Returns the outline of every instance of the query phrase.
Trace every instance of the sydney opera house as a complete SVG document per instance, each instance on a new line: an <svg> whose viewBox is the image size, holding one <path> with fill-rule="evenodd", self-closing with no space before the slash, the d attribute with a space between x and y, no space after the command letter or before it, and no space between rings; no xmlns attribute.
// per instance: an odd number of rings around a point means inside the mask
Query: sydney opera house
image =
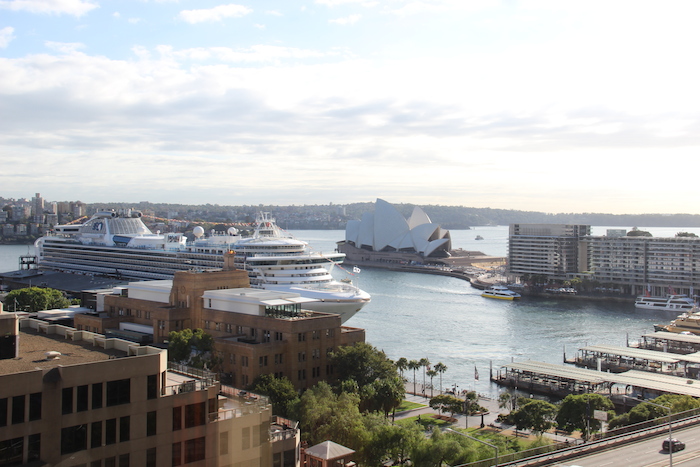
<svg viewBox="0 0 700 467"><path fill-rule="evenodd" d="M426 263L433 259L448 257L451 246L451 239L448 231L433 223L421 208L415 207L411 216L407 219L391 204L381 199L377 199L374 212L366 212L361 219L347 222L345 240L338 243L338 250L346 255L346 262L357 264L372 262Z"/></svg>

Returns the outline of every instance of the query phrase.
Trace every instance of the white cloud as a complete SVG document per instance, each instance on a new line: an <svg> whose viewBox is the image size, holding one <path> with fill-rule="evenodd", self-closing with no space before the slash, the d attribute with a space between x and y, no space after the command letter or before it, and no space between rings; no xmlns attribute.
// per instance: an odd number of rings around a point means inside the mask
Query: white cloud
<svg viewBox="0 0 700 467"><path fill-rule="evenodd" d="M129 18L128 21L131 24L137 24L143 21L143 19L141 18L135 17L131 17L133 18Z"/></svg>
<svg viewBox="0 0 700 467"><path fill-rule="evenodd" d="M275 16L280 17L284 15L278 10L268 10L264 12L267 15Z"/></svg>
<svg viewBox="0 0 700 467"><path fill-rule="evenodd" d="M67 14L79 17L100 6L89 1L77 0L0 0L0 9L6 9L16 11L27 11L32 13L49 14Z"/></svg>
<svg viewBox="0 0 700 467"><path fill-rule="evenodd" d="M331 19L328 21L331 23L343 25L354 24L362 17L358 14L354 14L343 18Z"/></svg>
<svg viewBox="0 0 700 467"><path fill-rule="evenodd" d="M254 11L242 5L229 4L227 5L220 5L210 9L184 10L179 13L178 17L184 21L193 24L204 22L219 21L223 20L225 18L238 17L242 17Z"/></svg>
<svg viewBox="0 0 700 467"><path fill-rule="evenodd" d="M78 49L84 49L85 45L81 43L66 43L51 41L46 41L45 43L46 47L52 50L65 54L71 54L77 52Z"/></svg>
<svg viewBox="0 0 700 467"><path fill-rule="evenodd" d="M5 27L0 30L0 48L6 48L9 44L15 37L13 34L15 28L9 27Z"/></svg>

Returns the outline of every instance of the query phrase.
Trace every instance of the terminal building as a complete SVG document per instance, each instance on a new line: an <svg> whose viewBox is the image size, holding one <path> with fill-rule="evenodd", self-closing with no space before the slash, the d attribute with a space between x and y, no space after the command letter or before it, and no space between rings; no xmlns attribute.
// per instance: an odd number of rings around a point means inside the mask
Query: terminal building
<svg viewBox="0 0 700 467"><path fill-rule="evenodd" d="M694 295L694 291L700 289L700 238L686 237L659 238L639 236L628 236L626 231L611 228L605 236L591 236L589 225L537 224L511 224L509 232L508 273L512 277L526 275L544 275L551 279L564 281L578 277L613 286L623 294L630 295L648 294L654 296L663 296L670 293Z"/></svg>
<svg viewBox="0 0 700 467"><path fill-rule="evenodd" d="M299 466L299 432L296 426L272 416L271 406L265 397L246 394L218 382L210 372L168 367L166 350L82 330L29 318L20 319L16 313L3 313L0 308L0 388L0 465L53 465L101 467L156 466Z"/></svg>

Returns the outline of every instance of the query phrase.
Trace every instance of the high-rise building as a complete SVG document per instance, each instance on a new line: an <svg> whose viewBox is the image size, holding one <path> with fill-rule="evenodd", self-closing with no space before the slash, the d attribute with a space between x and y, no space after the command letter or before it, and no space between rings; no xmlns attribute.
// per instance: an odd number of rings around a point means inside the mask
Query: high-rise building
<svg viewBox="0 0 700 467"><path fill-rule="evenodd" d="M590 234L590 225L538 224L511 224L509 230L508 257L507 273L511 275L543 275L551 279L564 280L569 279L579 272L578 244L581 238Z"/></svg>

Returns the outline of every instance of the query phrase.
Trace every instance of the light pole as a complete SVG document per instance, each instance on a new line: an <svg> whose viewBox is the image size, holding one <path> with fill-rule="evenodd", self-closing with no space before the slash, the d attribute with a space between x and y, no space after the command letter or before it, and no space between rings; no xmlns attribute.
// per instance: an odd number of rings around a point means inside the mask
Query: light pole
<svg viewBox="0 0 700 467"><path fill-rule="evenodd" d="M664 409L668 410L668 425L669 441L668 445L669 455L669 466L673 467L673 459L672 426L672 407L668 406L661 405L647 400L643 400L642 402ZM637 401L639 400L626 395L621 396L626 399L632 399Z"/></svg>
<svg viewBox="0 0 700 467"><path fill-rule="evenodd" d="M498 447L494 445L461 432L459 432L450 428L446 428L446 431L449 431L456 434L466 437L470 439L486 445L494 449L495 451L495 467L498 467Z"/></svg>

